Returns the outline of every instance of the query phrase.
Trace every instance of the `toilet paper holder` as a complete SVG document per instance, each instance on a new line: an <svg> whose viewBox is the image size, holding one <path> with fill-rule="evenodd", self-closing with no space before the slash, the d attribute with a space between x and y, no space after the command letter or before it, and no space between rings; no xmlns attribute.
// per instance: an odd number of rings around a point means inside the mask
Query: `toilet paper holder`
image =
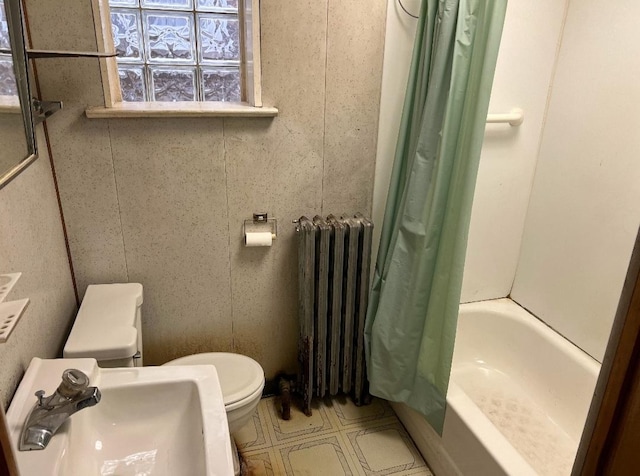
<svg viewBox="0 0 640 476"><path fill-rule="evenodd" d="M277 236L277 220L273 218L268 218L268 213L253 213L253 218L244 220L243 225L243 237L248 233L265 232L270 231L274 240Z"/></svg>

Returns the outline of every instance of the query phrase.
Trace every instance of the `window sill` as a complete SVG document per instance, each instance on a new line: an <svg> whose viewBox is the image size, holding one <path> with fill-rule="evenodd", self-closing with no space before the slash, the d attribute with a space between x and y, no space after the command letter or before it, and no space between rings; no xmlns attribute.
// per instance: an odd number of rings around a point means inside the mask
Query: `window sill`
<svg viewBox="0 0 640 476"><path fill-rule="evenodd" d="M247 103L205 102L120 102L111 107L91 107L85 110L86 117L94 119L125 118L158 117L274 117L278 115L278 109L274 107L257 107L251 106Z"/></svg>
<svg viewBox="0 0 640 476"><path fill-rule="evenodd" d="M0 113L18 114L21 113L21 108L19 100L17 96L0 96Z"/></svg>

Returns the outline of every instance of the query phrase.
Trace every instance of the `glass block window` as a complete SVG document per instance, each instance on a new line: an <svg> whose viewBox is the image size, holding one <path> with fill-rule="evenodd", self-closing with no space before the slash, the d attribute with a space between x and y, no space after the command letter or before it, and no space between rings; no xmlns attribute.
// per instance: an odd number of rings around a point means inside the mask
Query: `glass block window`
<svg viewBox="0 0 640 476"><path fill-rule="evenodd" d="M241 54L239 9L238 0L109 0L113 36L121 88L124 101L241 101Z"/></svg>
<svg viewBox="0 0 640 476"><path fill-rule="evenodd" d="M12 58L10 54L4 54L0 53L0 96L17 96L17 89L15 79L15 74L13 68ZM0 49L11 49L7 21L4 4L4 0L0 0Z"/></svg>

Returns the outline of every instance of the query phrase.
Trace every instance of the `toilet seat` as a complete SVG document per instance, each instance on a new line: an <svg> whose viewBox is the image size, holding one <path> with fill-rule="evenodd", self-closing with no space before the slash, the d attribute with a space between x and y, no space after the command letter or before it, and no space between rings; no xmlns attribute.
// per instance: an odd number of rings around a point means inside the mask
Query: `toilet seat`
<svg viewBox="0 0 640 476"><path fill-rule="evenodd" d="M263 369L257 362L249 357L239 354L220 352L213 352L190 355L167 362L165 365L215 365L218 374L223 395L224 404L227 411L243 406L245 401L255 399L257 394L261 394L265 381Z"/></svg>

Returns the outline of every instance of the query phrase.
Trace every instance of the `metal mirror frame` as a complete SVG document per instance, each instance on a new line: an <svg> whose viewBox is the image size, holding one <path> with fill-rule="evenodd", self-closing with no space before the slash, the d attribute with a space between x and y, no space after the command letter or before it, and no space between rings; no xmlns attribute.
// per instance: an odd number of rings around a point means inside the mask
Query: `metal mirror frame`
<svg viewBox="0 0 640 476"><path fill-rule="evenodd" d="M25 34L22 17L22 12L20 0L6 0L4 2L7 19L16 83L24 126L25 136L27 144L27 156L16 165L4 173L0 172L0 190L36 160L38 156L33 117L30 86L28 70L29 66L25 38Z"/></svg>

